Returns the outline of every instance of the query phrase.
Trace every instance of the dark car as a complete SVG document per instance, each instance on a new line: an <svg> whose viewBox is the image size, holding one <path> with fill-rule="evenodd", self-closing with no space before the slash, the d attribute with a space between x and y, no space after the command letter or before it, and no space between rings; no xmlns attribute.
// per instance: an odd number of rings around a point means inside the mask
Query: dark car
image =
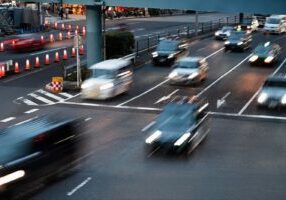
<svg viewBox="0 0 286 200"><path fill-rule="evenodd" d="M253 64L271 64L275 62L279 59L279 55L281 54L281 49L280 45L273 43L267 42L263 44L259 44L254 50L252 55L249 60L250 63Z"/></svg>
<svg viewBox="0 0 286 200"><path fill-rule="evenodd" d="M243 31L236 31L232 32L228 39L225 43L225 51L231 50L235 50L244 51L249 48L250 48L250 43L251 45L252 38L251 34L249 34Z"/></svg>
<svg viewBox="0 0 286 200"><path fill-rule="evenodd" d="M79 147L81 143L82 139L80 127L83 120L79 119L61 119L55 116L43 116L5 129L0 131L0 145L2 150L0 152L0 199L7 199L22 198L26 195L27 191L31 191L35 187L41 183L54 176L69 169L74 162L77 156Z"/></svg>
<svg viewBox="0 0 286 200"><path fill-rule="evenodd" d="M187 154L193 150L205 138L209 131L208 115L207 113L208 107L208 103L205 101L198 101L191 99L187 98L179 101L173 101L167 104L157 118L153 125L148 129L149 135L145 141L146 149L147 147L148 152L152 152L155 150L160 149L164 151L164 152L183 153L183 152Z"/></svg>
<svg viewBox="0 0 286 200"><path fill-rule="evenodd" d="M8 49L13 51L15 52L19 52L36 51L41 50L45 47L46 43L43 39L42 41L40 35L34 34L24 34L15 37L4 42L6 44L8 44Z"/></svg>
<svg viewBox="0 0 286 200"><path fill-rule="evenodd" d="M186 42L178 40L173 40L167 39L165 40L160 41L158 47L157 47L155 52L152 53L153 63L155 65L172 65L181 54L186 51L187 47L187 46Z"/></svg>

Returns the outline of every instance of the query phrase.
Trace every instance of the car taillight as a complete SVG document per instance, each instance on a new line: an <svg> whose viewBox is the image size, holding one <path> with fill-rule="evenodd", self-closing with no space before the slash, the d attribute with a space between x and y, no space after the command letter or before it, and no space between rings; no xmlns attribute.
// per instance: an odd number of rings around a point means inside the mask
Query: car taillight
<svg viewBox="0 0 286 200"><path fill-rule="evenodd" d="M36 142L40 142L44 141L47 137L47 135L43 133L44 134L41 134L35 137L34 140Z"/></svg>

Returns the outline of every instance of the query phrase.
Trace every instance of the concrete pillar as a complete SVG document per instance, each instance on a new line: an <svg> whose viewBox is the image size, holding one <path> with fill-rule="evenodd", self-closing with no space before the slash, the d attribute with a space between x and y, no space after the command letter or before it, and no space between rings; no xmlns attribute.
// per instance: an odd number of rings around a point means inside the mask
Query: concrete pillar
<svg viewBox="0 0 286 200"><path fill-rule="evenodd" d="M86 6L86 13L87 33L87 38L86 42L87 46L87 67L91 67L90 66L103 60L102 45L102 10L101 6L97 5L93 6Z"/></svg>

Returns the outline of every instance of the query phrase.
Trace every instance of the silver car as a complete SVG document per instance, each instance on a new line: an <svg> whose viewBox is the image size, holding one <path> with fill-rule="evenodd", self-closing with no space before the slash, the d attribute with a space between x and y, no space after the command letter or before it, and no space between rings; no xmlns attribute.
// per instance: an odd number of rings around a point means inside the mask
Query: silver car
<svg viewBox="0 0 286 200"><path fill-rule="evenodd" d="M285 76L281 76L278 75L274 76L270 76L265 82L257 98L257 102L258 106L266 106L270 108L274 108L279 107L286 106L286 78Z"/></svg>
<svg viewBox="0 0 286 200"><path fill-rule="evenodd" d="M193 84L201 82L207 78L208 68L208 64L204 58L202 57L185 57L177 61L173 67L173 70L168 76L169 79L171 84L185 84L183 85L189 84Z"/></svg>

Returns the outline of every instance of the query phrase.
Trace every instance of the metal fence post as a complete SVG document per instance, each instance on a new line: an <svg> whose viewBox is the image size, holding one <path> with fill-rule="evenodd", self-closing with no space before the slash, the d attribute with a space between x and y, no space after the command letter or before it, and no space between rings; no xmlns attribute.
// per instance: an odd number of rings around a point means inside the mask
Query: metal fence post
<svg viewBox="0 0 286 200"><path fill-rule="evenodd" d="M177 34L179 37L180 35L180 29L178 27Z"/></svg>
<svg viewBox="0 0 286 200"><path fill-rule="evenodd" d="M190 26L188 26L187 29L187 37L189 37L190 31Z"/></svg>
<svg viewBox="0 0 286 200"><path fill-rule="evenodd" d="M219 28L221 27L221 19L219 19L218 29Z"/></svg>
<svg viewBox="0 0 286 200"><path fill-rule="evenodd" d="M234 22L236 25L237 21L237 16L235 16L234 18Z"/></svg>
<svg viewBox="0 0 286 200"><path fill-rule="evenodd" d="M202 22L201 26L202 25L201 29L201 33L205 32L204 31L204 23Z"/></svg>
<svg viewBox="0 0 286 200"><path fill-rule="evenodd" d="M226 20L226 25L229 25L229 17L227 17Z"/></svg>
<svg viewBox="0 0 286 200"><path fill-rule="evenodd" d="M150 37L148 36L147 44L148 46L148 53L150 50Z"/></svg>
<svg viewBox="0 0 286 200"><path fill-rule="evenodd" d="M136 44L136 57L138 57L139 51L139 41L137 39Z"/></svg>

